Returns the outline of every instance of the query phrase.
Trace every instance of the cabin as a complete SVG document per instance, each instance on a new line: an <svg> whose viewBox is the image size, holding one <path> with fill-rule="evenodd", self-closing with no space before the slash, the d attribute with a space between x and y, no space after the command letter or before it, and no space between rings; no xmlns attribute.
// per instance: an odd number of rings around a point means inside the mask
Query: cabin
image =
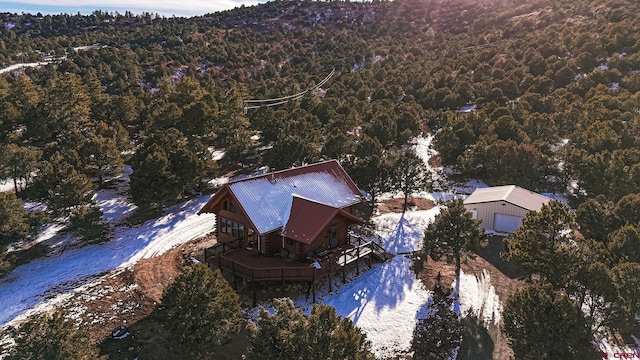
<svg viewBox="0 0 640 360"><path fill-rule="evenodd" d="M545 204L549 203L551 199L542 195L514 185L501 186L482 188L478 188L468 197L464 201L464 207L472 213L473 218L481 220L481 226L486 230L505 233L513 233L521 224L523 219L529 211L539 211Z"/></svg>
<svg viewBox="0 0 640 360"><path fill-rule="evenodd" d="M198 213L216 213L216 233L218 243L234 243L239 247L266 257L280 256L291 261L302 261L347 244L349 240L349 230L352 225L364 223L363 219L354 214L354 207L363 201L360 190L336 160L327 161L232 181L221 187Z"/></svg>

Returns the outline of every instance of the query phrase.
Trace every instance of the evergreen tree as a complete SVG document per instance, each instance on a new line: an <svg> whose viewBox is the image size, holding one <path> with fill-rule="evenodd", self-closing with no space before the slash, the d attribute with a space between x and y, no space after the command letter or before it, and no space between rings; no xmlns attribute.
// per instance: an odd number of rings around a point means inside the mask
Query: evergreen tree
<svg viewBox="0 0 640 360"><path fill-rule="evenodd" d="M96 175L100 186L103 184L104 176L116 174L122 170L123 162L116 144L115 140L101 136L95 136L88 139L83 145L80 151L85 166L85 170L89 176Z"/></svg>
<svg viewBox="0 0 640 360"><path fill-rule="evenodd" d="M0 222L0 253L8 245L14 241L28 234L29 232L29 226L27 214L22 205L21 201L16 197L15 193L9 192L0 192L0 219L3 219Z"/></svg>
<svg viewBox="0 0 640 360"><path fill-rule="evenodd" d="M609 248L611 256L615 262L619 263L622 262L633 262L640 263L640 230L638 227L631 225L626 225L616 230L610 234Z"/></svg>
<svg viewBox="0 0 640 360"><path fill-rule="evenodd" d="M425 318L419 319L413 334L411 349L414 353L413 358L429 360L427 359L439 360L452 358L456 349L461 345L461 337L463 329L457 314L452 310L453 298L450 293L445 292L443 288L436 286Z"/></svg>
<svg viewBox="0 0 640 360"><path fill-rule="evenodd" d="M616 214L619 226L623 226L627 224L636 225L640 225L640 193L633 193L624 196L617 202L614 209L614 213Z"/></svg>
<svg viewBox="0 0 640 360"><path fill-rule="evenodd" d="M575 304L566 294L557 292L547 285L534 284L515 293L508 298L503 313L503 330L509 341L516 358L525 360L556 359L602 359L602 354L596 351L592 343L590 324L585 317L579 305Z"/></svg>
<svg viewBox="0 0 640 360"><path fill-rule="evenodd" d="M52 359L85 360L106 359L98 355L100 350L92 344L88 333L80 328L73 320L67 318L64 313L57 312L50 315L44 314L34 316L20 326L18 333L15 338L16 346L6 358L8 360L31 360Z"/></svg>
<svg viewBox="0 0 640 360"><path fill-rule="evenodd" d="M162 298L162 305L165 309L162 313L164 325L168 328L169 335L166 340L174 356L183 355L189 358L205 358L212 345L216 346L228 343L235 334L240 331L242 322L242 315L238 296L221 274L219 270L213 271L206 265L200 264L185 268L175 281L164 290Z"/></svg>
<svg viewBox="0 0 640 360"><path fill-rule="evenodd" d="M566 291L576 303L583 311L589 320L592 326L592 332L595 333L602 328L613 330L626 329L624 318L627 314L623 306L613 279L613 275L608 266L598 260L593 255L591 251L580 249L572 254L575 266L571 270L570 279Z"/></svg>
<svg viewBox="0 0 640 360"><path fill-rule="evenodd" d="M376 139L363 134L359 139L353 155L345 162L345 168L359 188L363 190L371 197L369 199L372 209L375 205L378 197L383 193L392 190L392 175L390 171L393 167L392 161L387 155L380 142Z"/></svg>
<svg viewBox="0 0 640 360"><path fill-rule="evenodd" d="M574 243L573 237L574 221L573 213L569 212L567 206L557 201L552 201L543 206L540 211L530 211L524 218L521 226L512 234L507 237L506 244L506 251L501 254L504 258L517 264L530 276L538 275L541 281L548 281L557 288L563 287L568 280L567 278L571 268L571 259L570 250Z"/></svg>
<svg viewBox="0 0 640 360"><path fill-rule="evenodd" d="M76 208L71 211L70 222L71 222L70 229L78 234L86 241L95 242L106 239L106 237L109 227L108 223L103 218L103 211L94 203L89 203Z"/></svg>
<svg viewBox="0 0 640 360"><path fill-rule="evenodd" d="M438 260L444 256L448 263L454 261L456 269L456 276L459 276L460 270L461 257L467 254L475 252L481 245L485 238L484 232L480 225L480 221L472 218L472 214L465 209L462 200L454 200L449 202L447 208L443 210L425 230L424 241L424 251L435 260Z"/></svg>
<svg viewBox="0 0 640 360"><path fill-rule="evenodd" d="M136 152L131 161L133 172L131 176L130 191L133 200L139 207L156 211L173 204L187 191L197 187L205 172L205 162L192 150L192 146L180 131L174 128L166 130L161 130L153 134Z"/></svg>
<svg viewBox="0 0 640 360"><path fill-rule="evenodd" d="M576 210L576 220L580 227L580 231L585 238L591 238L602 242L606 244L608 235L615 229L616 222L614 212L614 203L601 194L593 198L588 199L581 203Z"/></svg>
<svg viewBox="0 0 640 360"><path fill-rule="evenodd" d="M256 324L250 324L249 329L249 343L247 359L252 360L290 360L303 358L302 349L306 341L307 318L300 310L296 309L292 301L286 297L282 299L274 299L274 313L272 314L266 309L261 307L258 319Z"/></svg>
<svg viewBox="0 0 640 360"><path fill-rule="evenodd" d="M14 187L15 192L23 191L29 185L36 170L42 154L39 150L33 147L22 147L15 144L8 144L0 149L0 176L4 178L9 178L13 179ZM22 183L24 181L24 187Z"/></svg>
<svg viewBox="0 0 640 360"><path fill-rule="evenodd" d="M411 150L405 150L399 154L395 162L393 177L394 189L402 192L404 196L403 211L406 211L407 203L409 194L418 191L425 191L429 186L431 181L430 174L423 160L419 157Z"/></svg>
<svg viewBox="0 0 640 360"><path fill-rule="evenodd" d="M133 172L130 177L130 193L133 202L141 208L158 211L165 207L175 203L180 191L175 180L175 175L170 171L169 164L169 160L164 150L158 144L152 144L137 151L131 161Z"/></svg>
<svg viewBox="0 0 640 360"><path fill-rule="evenodd" d="M48 162L43 163L34 183L34 192L48 203L52 212L58 214L66 214L74 208L90 203L92 184L88 177L77 171L75 167L64 159L60 153L56 152L51 157Z"/></svg>
<svg viewBox="0 0 640 360"><path fill-rule="evenodd" d="M627 320L627 324L631 329L638 324L637 316L640 315L640 264L632 262L624 262L617 265L612 269L613 279L616 287L619 293L622 305L625 307L628 316Z"/></svg>
<svg viewBox="0 0 640 360"><path fill-rule="evenodd" d="M274 300L274 314L261 307L257 324L251 324L249 328L250 332L248 353L247 358L253 360L288 360L309 359L314 360L335 359L374 360L371 352L370 343L360 329L354 326L351 320L337 316L333 307L319 304L314 305L309 316L296 309L292 301L287 298Z"/></svg>
<svg viewBox="0 0 640 360"><path fill-rule="evenodd" d="M321 304L314 304L311 311L308 321L307 337L308 341L308 352L304 354L304 358L313 360L336 359L373 360L374 358L371 349L371 345L366 336L350 319L338 316L334 307Z"/></svg>

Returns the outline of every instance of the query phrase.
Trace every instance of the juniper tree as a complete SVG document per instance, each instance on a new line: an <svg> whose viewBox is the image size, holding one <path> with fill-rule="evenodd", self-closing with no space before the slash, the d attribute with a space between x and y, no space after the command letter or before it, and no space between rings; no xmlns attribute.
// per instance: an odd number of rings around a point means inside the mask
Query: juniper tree
<svg viewBox="0 0 640 360"><path fill-rule="evenodd" d="M574 303L567 295L553 290L550 285L544 285L536 283L515 293L508 298L503 313L503 331L508 338L516 359L526 360L553 359L601 359L602 354L595 350L592 341L590 324L578 304Z"/></svg>
<svg viewBox="0 0 640 360"><path fill-rule="evenodd" d="M197 358L208 352L211 346L227 344L235 334L240 331L242 323L242 315L238 296L221 274L219 270L213 271L203 263L185 268L175 281L164 290L162 298L162 320L168 331L169 335L166 340L168 347L175 356L182 355L191 358Z"/></svg>
<svg viewBox="0 0 640 360"><path fill-rule="evenodd" d="M447 359L453 357L455 349L460 346L463 328L458 316L452 309L453 300L450 293L445 292L443 288L437 286L434 290L431 304L430 304L425 318L419 319L413 334L411 349L414 353L413 357L416 359L435 360Z"/></svg>
<svg viewBox="0 0 640 360"><path fill-rule="evenodd" d="M293 302L287 298L273 300L274 314L261 307L257 324L251 324L249 328L250 333L247 359L256 360L289 360L308 359L315 360L336 359L373 360L370 342L366 339L366 335L347 318L342 318L336 314L333 307L320 304L315 304L308 316L294 306Z"/></svg>
<svg viewBox="0 0 640 360"><path fill-rule="evenodd" d="M51 315L47 314L36 315L20 326L15 337L16 346L5 359L10 360L30 360L53 359L78 360L87 360L106 359L98 355L100 350L92 344L88 333L77 325L75 321L66 317L65 313L57 312Z"/></svg>
<svg viewBox="0 0 640 360"><path fill-rule="evenodd" d="M0 254L4 248L13 241L28 234L29 230L29 225L27 213L23 207L21 201L16 197L15 193L9 192L0 192L0 219L3 219L0 222Z"/></svg>

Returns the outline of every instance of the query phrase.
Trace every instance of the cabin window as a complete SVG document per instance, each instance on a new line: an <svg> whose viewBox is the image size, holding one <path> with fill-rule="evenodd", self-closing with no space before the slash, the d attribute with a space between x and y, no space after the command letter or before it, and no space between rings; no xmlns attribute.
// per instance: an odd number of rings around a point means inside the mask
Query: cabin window
<svg viewBox="0 0 640 360"><path fill-rule="evenodd" d="M233 202L228 199L225 199L222 204L222 209L230 212L235 213L235 209L233 203Z"/></svg>
<svg viewBox="0 0 640 360"><path fill-rule="evenodd" d="M244 224L234 222L224 218L220 218L220 228L219 232L225 234L233 236L235 238L244 238Z"/></svg>
<svg viewBox="0 0 640 360"><path fill-rule="evenodd" d="M231 235L236 238L243 238L244 232L244 225L239 223L232 222L232 224Z"/></svg>

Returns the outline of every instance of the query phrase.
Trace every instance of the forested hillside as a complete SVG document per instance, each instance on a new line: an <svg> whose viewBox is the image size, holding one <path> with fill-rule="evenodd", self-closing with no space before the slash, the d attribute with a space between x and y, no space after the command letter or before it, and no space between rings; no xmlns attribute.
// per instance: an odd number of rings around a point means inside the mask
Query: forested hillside
<svg viewBox="0 0 640 360"><path fill-rule="evenodd" d="M265 165L274 170L336 157L360 187L374 197L397 186L394 168L406 162L403 147L420 133L433 133L442 164L450 169L454 180L480 179L490 185L515 184L541 192L564 192L575 210L581 238L588 239L592 252L582 255L598 264L583 269L607 275L624 294L617 325L625 331L637 325L628 314L637 310L638 289L631 275L640 273L640 212L640 3L629 0L398 0L390 2L345 2L279 1L191 18L165 18L152 14L115 14L98 11L89 16L0 13L0 70L15 64L42 63L0 72L0 178L14 182L14 191L0 194L0 213L8 220L0 223L0 255L8 245L36 230L46 217L70 216L71 229L90 241L107 235L99 210L91 200L91 192L129 164L132 168L130 196L143 212L153 213L206 189L206 180L229 174L251 174ZM25 213L18 199L34 199L48 204L47 214ZM583 280L581 290L587 295L603 289L585 289ZM267 103L245 101L277 99Z"/></svg>

